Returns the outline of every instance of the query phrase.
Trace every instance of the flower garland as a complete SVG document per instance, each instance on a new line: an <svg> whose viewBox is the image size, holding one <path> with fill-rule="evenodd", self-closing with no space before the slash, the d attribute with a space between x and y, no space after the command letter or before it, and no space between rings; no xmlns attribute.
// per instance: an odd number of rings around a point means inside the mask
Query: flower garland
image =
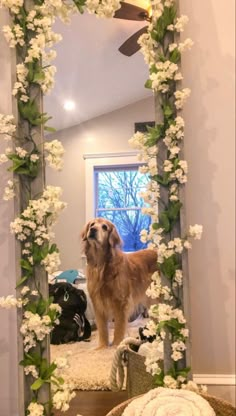
<svg viewBox="0 0 236 416"><path fill-rule="evenodd" d="M184 119L179 114L190 94L189 88L178 89L178 83L183 78L179 66L182 53L193 45L192 39L187 39L183 42L175 43L175 37L184 30L184 26L188 21L187 16L177 16L177 5L175 0L152 0L152 17L147 32L140 37L139 42L145 61L148 65L150 75L145 87L152 89L158 98L160 105L162 121L153 127L147 127L147 133L137 132L129 141L130 145L139 150L139 159L146 164L139 168L140 172L149 173L150 179L146 191L141 195L150 206L143 209L143 213L151 216L152 221L149 230L141 230L141 241L149 243L148 247L157 249L158 255L157 266L158 270L152 275L152 282L146 294L159 302L150 308L149 313L150 319L143 332L146 337L155 337L155 348L150 347L145 359L146 370L153 375L156 385L172 388L189 388L193 390L198 390L198 386L187 378L190 368L185 365L185 359L186 343L189 335L183 311L182 299L182 289L184 277L182 267L182 254L192 247L190 239L201 239L202 225L190 226L186 235L182 236L178 227L182 203L180 199L180 189L187 181L188 166L186 160L181 159L181 149L184 136ZM160 358L160 350L163 350L163 344L168 343L169 356L165 358L168 364L167 369Z"/></svg>
<svg viewBox="0 0 236 416"><path fill-rule="evenodd" d="M69 402L75 395L72 385L65 383L61 376L61 370L66 363L64 359L50 363L45 356L45 342L53 328L57 324L61 309L58 305L52 303L52 299L42 295L41 282L37 280L36 270L41 267L50 274L57 270L60 263L59 251L56 245L51 242L54 235L52 229L61 211L65 208L66 204L60 200L62 190L58 187L47 186L40 195L33 195L33 181L38 175L45 159L53 169L62 170L64 149L59 140L44 141L39 145L35 138L39 127L50 132L55 130L47 125L50 117L40 109L38 96L46 94L53 88L56 69L51 63L57 54L51 47L62 39L61 35L53 32L52 26L58 16L65 23L69 22L71 14L85 11L95 14L99 17L112 17L120 5L120 0L0 0L0 6L8 9L13 24L4 26L2 30L10 48L14 48L17 54L16 77L12 93L18 104L19 121L17 126L13 116L0 114L0 135L6 142L5 152L0 155L0 164L8 164L8 170L14 172L14 179L8 181L3 194L3 199L7 201L18 195L20 186L26 199L19 215L10 225L11 232L15 234L16 238L21 243L21 256L20 263L22 274L16 284L21 295L17 298L10 296L0 298L0 307L4 308L17 307L22 309L22 320L20 328L24 350L24 356L20 363L23 368L31 393L26 396L32 398L25 405L25 414L29 416L38 416L51 415L53 407L64 412L69 409ZM51 389L47 402L41 400L40 390L46 385L50 385Z"/></svg>

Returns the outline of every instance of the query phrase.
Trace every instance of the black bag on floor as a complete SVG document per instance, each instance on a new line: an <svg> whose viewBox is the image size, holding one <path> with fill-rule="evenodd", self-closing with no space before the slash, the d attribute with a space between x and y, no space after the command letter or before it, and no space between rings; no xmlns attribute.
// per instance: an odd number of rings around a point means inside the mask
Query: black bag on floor
<svg viewBox="0 0 236 416"><path fill-rule="evenodd" d="M78 341L87 340L91 335L91 326L85 315L85 313L87 306L87 301L86 296L83 290L78 289L69 283L62 282L49 285L49 295L54 298L54 302L60 305L62 309L61 315L59 318L60 324L55 326L51 334L51 344L61 344Z"/></svg>

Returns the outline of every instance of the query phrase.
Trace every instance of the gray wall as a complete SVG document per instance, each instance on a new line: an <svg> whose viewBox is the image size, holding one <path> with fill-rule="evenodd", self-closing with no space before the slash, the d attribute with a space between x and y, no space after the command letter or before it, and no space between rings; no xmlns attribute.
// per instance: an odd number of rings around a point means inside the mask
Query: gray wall
<svg viewBox="0 0 236 416"><path fill-rule="evenodd" d="M0 416L12 416L17 414L17 356L16 315L15 310L6 310L0 309L0 407ZM0 165L0 260L0 274L1 278L0 283L0 297L10 294L14 294L15 283L14 250L14 239L9 233L9 224L13 217L13 205L12 201L6 202L2 200L2 194L5 185L10 176L6 171L6 165ZM0 32L0 92L1 96L0 105L0 113L7 114L12 114L11 99L11 78L10 51ZM7 15L0 9L0 28L3 24L7 24ZM4 152L5 144L0 140L0 153Z"/></svg>

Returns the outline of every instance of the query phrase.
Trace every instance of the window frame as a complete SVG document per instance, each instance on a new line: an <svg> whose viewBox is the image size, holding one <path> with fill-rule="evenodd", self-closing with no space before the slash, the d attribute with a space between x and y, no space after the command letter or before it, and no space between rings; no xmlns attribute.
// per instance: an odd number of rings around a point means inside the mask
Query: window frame
<svg viewBox="0 0 236 416"><path fill-rule="evenodd" d="M123 152L119 153L95 154L87 154L83 155L85 162L85 190L86 188L85 196L85 215L86 223L94 218L96 197L95 192L95 177L94 173L96 168L112 168L113 166L119 168L123 167L136 166L142 166L144 162L140 162L137 157L137 152Z"/></svg>

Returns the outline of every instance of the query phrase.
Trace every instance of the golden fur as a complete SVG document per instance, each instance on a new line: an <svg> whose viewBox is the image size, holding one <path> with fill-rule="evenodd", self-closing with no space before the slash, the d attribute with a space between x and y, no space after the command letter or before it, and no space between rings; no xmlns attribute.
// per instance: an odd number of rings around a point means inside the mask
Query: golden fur
<svg viewBox="0 0 236 416"><path fill-rule="evenodd" d="M120 237L113 223L103 218L96 218L87 223L82 233L82 237L84 244L84 252L87 258L87 278L88 290L93 304L99 336L99 347L105 347L109 345L108 332L108 323L109 319L114 319L115 324L113 345L118 345L124 337L129 316L135 307L140 303L145 303L146 299L145 293L150 281L151 276L157 268L157 252L147 249L132 253L125 253L121 250L122 242Z"/></svg>

